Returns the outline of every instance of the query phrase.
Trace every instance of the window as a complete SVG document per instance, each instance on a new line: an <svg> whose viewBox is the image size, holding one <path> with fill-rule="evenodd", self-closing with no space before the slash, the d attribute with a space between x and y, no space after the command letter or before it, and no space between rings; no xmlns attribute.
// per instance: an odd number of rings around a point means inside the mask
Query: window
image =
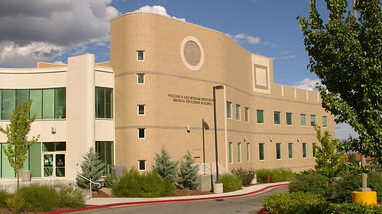
<svg viewBox="0 0 382 214"><path fill-rule="evenodd" d="M316 148L316 143L313 143L313 157L315 157L317 153Z"/></svg>
<svg viewBox="0 0 382 214"><path fill-rule="evenodd" d="M278 160L281 159L281 143L276 143L276 157Z"/></svg>
<svg viewBox="0 0 382 214"><path fill-rule="evenodd" d="M238 143L237 146L237 153L238 157L237 158L239 159L237 159L240 164L241 160L241 143Z"/></svg>
<svg viewBox="0 0 382 214"><path fill-rule="evenodd" d="M229 163L232 163L233 161L232 146L232 142L229 142L228 148L229 154Z"/></svg>
<svg viewBox="0 0 382 214"><path fill-rule="evenodd" d="M288 112L286 114L287 125L292 125L292 113Z"/></svg>
<svg viewBox="0 0 382 214"><path fill-rule="evenodd" d="M53 119L54 117L54 89L47 89L43 90L43 119Z"/></svg>
<svg viewBox="0 0 382 214"><path fill-rule="evenodd" d="M227 118L230 119L232 118L232 113L231 115L232 111L232 102L227 101Z"/></svg>
<svg viewBox="0 0 382 214"><path fill-rule="evenodd" d="M12 115L13 109L15 108L16 102L16 90L4 89L6 90L2 90L2 113L1 115L3 120L10 120Z"/></svg>
<svg viewBox="0 0 382 214"><path fill-rule="evenodd" d="M301 124L301 126L305 126L306 124L306 115L304 114L300 114Z"/></svg>
<svg viewBox="0 0 382 214"><path fill-rule="evenodd" d="M327 127L327 116L323 116L323 127Z"/></svg>
<svg viewBox="0 0 382 214"><path fill-rule="evenodd" d="M245 107L245 122L249 122L249 108Z"/></svg>
<svg viewBox="0 0 382 214"><path fill-rule="evenodd" d="M240 120L240 105L236 104L236 120Z"/></svg>
<svg viewBox="0 0 382 214"><path fill-rule="evenodd" d="M114 152L113 141L96 141L95 146L95 150L97 154L98 154L100 159L105 165L104 175L106 175L111 174L112 170L112 165L114 165Z"/></svg>
<svg viewBox="0 0 382 214"><path fill-rule="evenodd" d="M279 111L275 111L274 114L274 124L280 124L280 112Z"/></svg>
<svg viewBox="0 0 382 214"><path fill-rule="evenodd" d="M145 115L145 105L138 105L138 115Z"/></svg>
<svg viewBox="0 0 382 214"><path fill-rule="evenodd" d="M315 115L311 115L311 126L314 126L315 124Z"/></svg>
<svg viewBox="0 0 382 214"><path fill-rule="evenodd" d="M260 143L259 146L259 158L260 160L264 160L264 143Z"/></svg>
<svg viewBox="0 0 382 214"><path fill-rule="evenodd" d="M246 149L247 155L246 155L248 163L250 160L250 143L247 143L246 145Z"/></svg>
<svg viewBox="0 0 382 214"><path fill-rule="evenodd" d="M264 110L257 110L257 123L264 123Z"/></svg>
<svg viewBox="0 0 382 214"><path fill-rule="evenodd" d="M138 138L141 139L145 139L145 128L138 128Z"/></svg>
<svg viewBox="0 0 382 214"><path fill-rule="evenodd" d="M303 158L306 158L307 156L307 151L306 153L307 149L307 144L305 143L302 144L303 148L302 147L303 151Z"/></svg>
<svg viewBox="0 0 382 214"><path fill-rule="evenodd" d="M293 143L288 143L288 156L289 158L293 158Z"/></svg>
<svg viewBox="0 0 382 214"><path fill-rule="evenodd" d="M42 150L46 152L51 152L62 151L66 151L66 142L45 142L47 143L43 143L43 147Z"/></svg>
<svg viewBox="0 0 382 214"><path fill-rule="evenodd" d="M144 73L141 73L137 74L137 83L140 84L144 84L145 82L145 74Z"/></svg>
<svg viewBox="0 0 382 214"><path fill-rule="evenodd" d="M96 118L113 118L113 89L111 88L97 87L95 89L95 102Z"/></svg>
<svg viewBox="0 0 382 214"><path fill-rule="evenodd" d="M141 171L145 171L146 169L146 160L138 160L138 170Z"/></svg>
<svg viewBox="0 0 382 214"><path fill-rule="evenodd" d="M137 50L137 60L139 61L143 61L144 59L144 51L143 50L139 50L138 52Z"/></svg>

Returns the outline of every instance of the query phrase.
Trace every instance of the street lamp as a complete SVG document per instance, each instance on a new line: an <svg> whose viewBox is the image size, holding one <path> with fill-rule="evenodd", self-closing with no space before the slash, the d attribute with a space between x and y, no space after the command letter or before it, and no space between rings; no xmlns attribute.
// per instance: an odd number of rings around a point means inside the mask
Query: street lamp
<svg viewBox="0 0 382 214"><path fill-rule="evenodd" d="M218 160L218 152L217 135L217 127L216 110L216 105L215 90L224 89L224 86L220 85L216 86L213 86L213 96L214 114L214 123L215 141L215 148L216 166L216 183L218 183L220 182L219 179Z"/></svg>

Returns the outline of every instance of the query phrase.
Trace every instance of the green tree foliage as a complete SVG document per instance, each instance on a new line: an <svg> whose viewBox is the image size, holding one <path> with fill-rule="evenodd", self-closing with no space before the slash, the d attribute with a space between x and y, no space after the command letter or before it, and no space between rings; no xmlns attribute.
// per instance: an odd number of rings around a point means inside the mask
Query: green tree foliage
<svg viewBox="0 0 382 214"><path fill-rule="evenodd" d="M83 156L83 161L82 161L80 166L82 170L82 171L81 175L94 182L98 182L101 177L104 173L104 169L105 169L104 163L100 159L97 153L95 152L93 147L91 147L87 153ZM78 175L76 177L76 181L79 187L90 189L90 182L87 180ZM96 185L92 184L92 190L97 190L98 186L99 185Z"/></svg>
<svg viewBox="0 0 382 214"><path fill-rule="evenodd" d="M188 149L187 154L183 157L185 161L181 161L180 168L178 175L178 182L179 186L183 189L192 189L190 190L196 189L199 183L200 179L200 177L198 173L199 169L199 165L195 164L195 161Z"/></svg>
<svg viewBox="0 0 382 214"><path fill-rule="evenodd" d="M326 177L330 180L332 180L344 169L345 165L345 161L342 157L343 153L338 150L339 146L339 139L333 139L335 140L330 139L331 135L326 130L322 136L321 131L319 126L314 126L317 133L317 138L321 145L322 146L312 145L317 149L316 157L316 161L317 165L315 166L315 170L320 174Z"/></svg>
<svg viewBox="0 0 382 214"><path fill-rule="evenodd" d="M155 154L154 161L155 159L155 163L153 167L153 171L159 175L162 179L166 179L171 181L174 182L177 180L177 168L178 162L171 161L171 157L168 153L163 147L161 150L161 155Z"/></svg>
<svg viewBox="0 0 382 214"><path fill-rule="evenodd" d="M358 17L354 16L352 11L348 11L348 0L326 0L327 8L329 12L328 20L325 24L316 7L316 0L311 0L310 17L299 17L300 27L304 36L304 42L310 58L309 69L320 78L323 85L319 89L322 99L322 104L325 109L336 115L336 121L349 123L359 135L359 140L352 141L349 150L357 151L364 155L372 157L374 161L382 161L382 155L382 112L382 56L381 52L382 42L382 31L381 0L357 0L355 7Z"/></svg>
<svg viewBox="0 0 382 214"><path fill-rule="evenodd" d="M12 114L11 120L9 125L6 125L6 128L0 127L0 131L6 135L8 140L7 139L8 147L3 146L4 152L7 156L10 164L14 170L17 176L17 189L19 189L19 172L23 167L24 163L26 159L26 155L31 145L36 143L40 135L32 137L31 140L28 140L27 136L31 128L31 125L34 121L36 117L34 114L30 119L29 116L29 112L32 102L28 101L23 103L19 103L14 110Z"/></svg>

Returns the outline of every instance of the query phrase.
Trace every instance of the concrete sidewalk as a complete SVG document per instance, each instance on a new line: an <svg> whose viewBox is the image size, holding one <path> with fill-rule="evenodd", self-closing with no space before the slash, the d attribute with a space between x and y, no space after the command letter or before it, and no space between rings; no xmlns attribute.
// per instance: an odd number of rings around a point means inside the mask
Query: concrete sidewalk
<svg viewBox="0 0 382 214"><path fill-rule="evenodd" d="M215 199L234 197L249 195L259 193L271 188L281 186L289 185L289 182L278 182L280 183L275 183L259 184L248 187L243 187L243 189L237 191L225 193L217 194L200 195L188 196L164 197L154 198L92 198L86 201L86 205L94 205L98 206L111 205L119 206L120 205L127 205L153 203L169 202L188 201Z"/></svg>

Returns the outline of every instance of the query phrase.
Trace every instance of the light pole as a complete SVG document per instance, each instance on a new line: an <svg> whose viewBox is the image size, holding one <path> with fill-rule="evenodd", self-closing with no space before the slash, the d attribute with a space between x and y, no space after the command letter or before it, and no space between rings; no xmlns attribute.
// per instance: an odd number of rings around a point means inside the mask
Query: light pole
<svg viewBox="0 0 382 214"><path fill-rule="evenodd" d="M203 150L203 174L205 174L205 167L206 169L205 165L206 163L205 154L205 137L204 130L208 130L209 128L208 124L203 120L205 119L202 119L202 134Z"/></svg>
<svg viewBox="0 0 382 214"><path fill-rule="evenodd" d="M225 87L221 85L217 85L219 86L213 86L213 96L214 114L214 124L215 142L215 147L216 165L216 183L218 183L220 182L219 179L218 160L218 152L217 135L217 127L216 110L216 101L215 90L218 89L222 89Z"/></svg>

